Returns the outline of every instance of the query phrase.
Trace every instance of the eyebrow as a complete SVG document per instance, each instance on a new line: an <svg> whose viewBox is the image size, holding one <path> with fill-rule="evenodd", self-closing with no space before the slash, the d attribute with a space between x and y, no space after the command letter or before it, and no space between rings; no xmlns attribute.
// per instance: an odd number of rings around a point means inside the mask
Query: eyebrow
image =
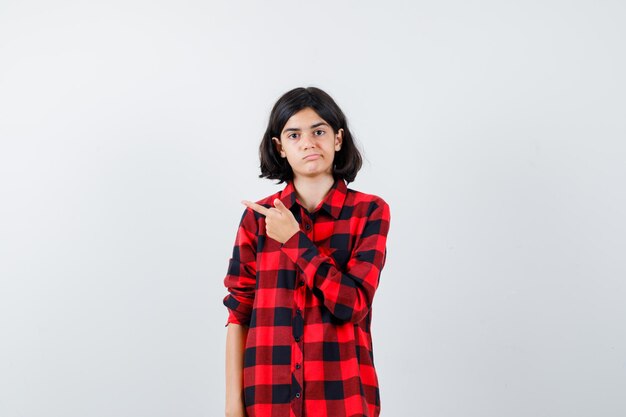
<svg viewBox="0 0 626 417"><path fill-rule="evenodd" d="M330 126L326 123L324 122L320 122L310 126L310 129L313 129L320 126L324 125L328 127ZM288 128L283 130L283 133L293 131L299 131L302 129L296 128Z"/></svg>

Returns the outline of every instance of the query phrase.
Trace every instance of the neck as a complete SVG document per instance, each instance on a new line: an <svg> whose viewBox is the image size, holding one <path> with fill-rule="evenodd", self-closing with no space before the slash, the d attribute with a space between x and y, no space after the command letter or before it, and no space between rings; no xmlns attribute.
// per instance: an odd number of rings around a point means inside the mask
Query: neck
<svg viewBox="0 0 626 417"><path fill-rule="evenodd" d="M312 212L320 203L328 193L334 183L334 179L332 175L328 176L311 178L305 177L296 177L293 181L297 197L309 212Z"/></svg>

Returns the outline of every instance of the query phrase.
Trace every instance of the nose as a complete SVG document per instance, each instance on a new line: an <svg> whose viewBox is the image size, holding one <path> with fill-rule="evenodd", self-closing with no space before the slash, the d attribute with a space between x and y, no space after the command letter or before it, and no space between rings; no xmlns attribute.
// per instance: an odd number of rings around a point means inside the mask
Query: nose
<svg viewBox="0 0 626 417"><path fill-rule="evenodd" d="M304 133L301 138L300 142L304 149L308 149L310 148L315 147L315 141L313 135L309 133Z"/></svg>

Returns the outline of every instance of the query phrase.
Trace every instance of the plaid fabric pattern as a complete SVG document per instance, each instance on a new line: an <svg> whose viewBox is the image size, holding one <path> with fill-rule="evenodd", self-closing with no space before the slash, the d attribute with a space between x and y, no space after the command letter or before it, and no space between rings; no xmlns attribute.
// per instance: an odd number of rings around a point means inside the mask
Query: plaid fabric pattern
<svg viewBox="0 0 626 417"><path fill-rule="evenodd" d="M370 327L372 302L386 258L386 242L390 219L389 206L382 198L349 189L343 180L336 180L328 195L311 214L297 200L293 182L288 182L283 190L257 202L266 207L272 207L274 198L279 198L294 214L300 225L300 231L283 244L265 235L265 217L247 208L242 216L224 284L229 291L223 302L229 312L227 322L249 326L244 356L243 380L245 405L249 417L378 417L380 412L379 386L374 365Z"/></svg>

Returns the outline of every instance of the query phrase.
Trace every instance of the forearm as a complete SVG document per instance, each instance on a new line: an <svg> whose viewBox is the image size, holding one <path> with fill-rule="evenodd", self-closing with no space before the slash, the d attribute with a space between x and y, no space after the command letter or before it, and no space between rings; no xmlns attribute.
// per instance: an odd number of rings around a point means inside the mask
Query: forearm
<svg viewBox="0 0 626 417"><path fill-rule="evenodd" d="M332 257L319 250L313 241L301 232L283 246L283 250L299 269L306 284L321 301L332 315L339 320L345 322L359 322L368 314L378 283L381 270L384 264L385 254L384 237L376 238L376 242L362 249L356 248L353 256L343 268L339 268Z"/></svg>
<svg viewBox="0 0 626 417"><path fill-rule="evenodd" d="M299 269L306 285L317 295L335 318L345 322L359 322L369 313L374 295L378 285L381 271L385 263L386 253L386 243L390 217L388 205L383 200L378 203L371 203L368 207L367 221L361 229L350 232L356 241L350 251L350 258L339 267L327 249L317 247L316 242L304 232L300 231L287 240L280 248Z"/></svg>
<svg viewBox="0 0 626 417"><path fill-rule="evenodd" d="M245 345L248 329L247 327L232 323L229 323L227 327L226 346L226 361L225 365L226 377L226 417L246 417L243 396L243 361Z"/></svg>

